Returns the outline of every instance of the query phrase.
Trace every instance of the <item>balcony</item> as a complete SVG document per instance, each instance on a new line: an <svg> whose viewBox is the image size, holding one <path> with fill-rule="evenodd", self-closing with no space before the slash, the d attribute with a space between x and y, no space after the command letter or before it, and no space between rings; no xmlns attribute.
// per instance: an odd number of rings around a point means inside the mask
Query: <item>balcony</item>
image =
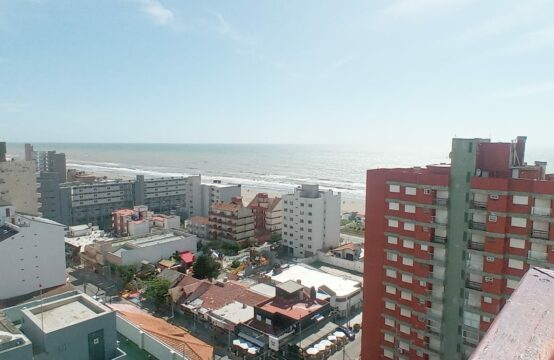
<svg viewBox="0 0 554 360"><path fill-rule="evenodd" d="M487 202L479 201L475 201L475 200L471 202L471 206L473 209L477 209L486 210L487 208Z"/></svg>
<svg viewBox="0 0 554 360"><path fill-rule="evenodd" d="M447 240L447 238L448 237L444 236L435 235L433 239L433 242L442 244L446 244Z"/></svg>
<svg viewBox="0 0 554 360"><path fill-rule="evenodd" d="M531 235L533 238L549 240L549 235L548 231L538 230L533 229Z"/></svg>
<svg viewBox="0 0 554 360"><path fill-rule="evenodd" d="M443 218L438 218L440 217L433 216L432 219L432 223L439 225L447 226L447 219Z"/></svg>
<svg viewBox="0 0 554 360"><path fill-rule="evenodd" d="M473 290L482 291L482 283L477 282L468 280L466 282L466 287Z"/></svg>
<svg viewBox="0 0 554 360"><path fill-rule="evenodd" d="M547 260L547 256L546 252L542 252L534 251L530 250L529 252L528 250L528 258L534 260L542 261L546 261Z"/></svg>
<svg viewBox="0 0 554 360"><path fill-rule="evenodd" d="M477 242L473 241L469 241L468 244L468 248L474 250L483 251L484 249L484 243Z"/></svg>
<svg viewBox="0 0 554 360"><path fill-rule="evenodd" d="M486 229L486 223L473 221L470 221L470 225L469 223L471 229L485 231Z"/></svg>
<svg viewBox="0 0 554 360"><path fill-rule="evenodd" d="M446 206L448 203L448 198L437 198L433 200L433 204L435 205Z"/></svg>
<svg viewBox="0 0 554 360"><path fill-rule="evenodd" d="M551 215L551 210L550 208L532 207L531 215L538 216L550 217Z"/></svg>

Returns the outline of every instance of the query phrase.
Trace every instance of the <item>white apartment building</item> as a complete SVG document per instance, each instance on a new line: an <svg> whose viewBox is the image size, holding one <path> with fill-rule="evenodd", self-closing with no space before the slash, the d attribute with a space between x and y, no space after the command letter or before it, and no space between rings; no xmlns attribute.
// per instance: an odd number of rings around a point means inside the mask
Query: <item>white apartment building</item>
<svg viewBox="0 0 554 360"><path fill-rule="evenodd" d="M66 270L64 236L64 226L49 220L28 215L16 214L14 205L0 205L0 300L16 297L39 291L41 287L45 289L64 284L66 280Z"/></svg>
<svg viewBox="0 0 554 360"><path fill-rule="evenodd" d="M340 242L340 210L341 198L340 193L334 194L332 190L321 191L318 185L303 184L295 189L294 193L283 196L283 222L282 245L287 247L290 254L295 257L310 257L315 255L318 250L327 250L338 246Z"/></svg>
<svg viewBox="0 0 554 360"><path fill-rule="evenodd" d="M16 207L19 212L36 216L39 215L38 189L36 174L36 165L34 161L8 161L4 162L0 161L0 199Z"/></svg>
<svg viewBox="0 0 554 360"><path fill-rule="evenodd" d="M224 184L219 180L215 180L211 183L205 184L201 184L201 211L194 214L204 216L208 216L212 205L219 202L228 203L232 202L232 199L235 198L241 197L241 184Z"/></svg>

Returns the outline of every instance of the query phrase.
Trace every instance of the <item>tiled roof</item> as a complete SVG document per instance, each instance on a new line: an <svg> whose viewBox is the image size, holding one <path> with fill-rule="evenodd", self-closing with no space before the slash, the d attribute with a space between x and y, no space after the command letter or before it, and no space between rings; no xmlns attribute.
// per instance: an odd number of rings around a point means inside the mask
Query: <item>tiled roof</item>
<svg viewBox="0 0 554 360"><path fill-rule="evenodd" d="M209 218L210 217L198 216L194 216L188 221L192 224L203 225L207 225L210 223Z"/></svg>

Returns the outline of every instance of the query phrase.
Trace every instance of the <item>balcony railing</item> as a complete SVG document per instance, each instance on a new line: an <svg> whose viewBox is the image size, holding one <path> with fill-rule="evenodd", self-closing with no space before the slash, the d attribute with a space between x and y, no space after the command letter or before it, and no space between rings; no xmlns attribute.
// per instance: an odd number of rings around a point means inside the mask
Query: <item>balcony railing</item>
<svg viewBox="0 0 554 360"><path fill-rule="evenodd" d="M447 218L441 218L434 216L432 218L432 223L440 225L447 225Z"/></svg>
<svg viewBox="0 0 554 360"><path fill-rule="evenodd" d="M551 214L551 209L549 208L533 207L532 210L532 215L538 216L542 216L549 217Z"/></svg>
<svg viewBox="0 0 554 360"><path fill-rule="evenodd" d="M529 252L528 250L528 258L530 259L542 261L546 261L547 257L547 255L545 252L541 252L535 251L530 250Z"/></svg>
<svg viewBox="0 0 554 360"><path fill-rule="evenodd" d="M471 204L472 208L477 209L482 209L486 210L487 208L487 202L479 201L475 201L474 199Z"/></svg>
<svg viewBox="0 0 554 360"><path fill-rule="evenodd" d="M433 239L433 242L438 243L445 244L447 242L447 238L448 237L444 236L435 235Z"/></svg>
<svg viewBox="0 0 554 360"><path fill-rule="evenodd" d="M470 289L481 291L482 291L482 284L478 282L467 280L466 283L466 287Z"/></svg>
<svg viewBox="0 0 554 360"><path fill-rule="evenodd" d="M435 199L434 199L433 203L436 205L446 206L448 203L448 198L437 198Z"/></svg>
<svg viewBox="0 0 554 360"><path fill-rule="evenodd" d="M484 249L484 243L477 242L473 241L469 241L468 246L469 249L477 250L479 251L483 251Z"/></svg>
<svg viewBox="0 0 554 360"><path fill-rule="evenodd" d="M533 229L531 234L533 238L543 239L548 240L549 238L549 233L548 231L538 230Z"/></svg>
<svg viewBox="0 0 554 360"><path fill-rule="evenodd" d="M476 230L486 230L486 223L481 222L471 221L470 224L470 228Z"/></svg>

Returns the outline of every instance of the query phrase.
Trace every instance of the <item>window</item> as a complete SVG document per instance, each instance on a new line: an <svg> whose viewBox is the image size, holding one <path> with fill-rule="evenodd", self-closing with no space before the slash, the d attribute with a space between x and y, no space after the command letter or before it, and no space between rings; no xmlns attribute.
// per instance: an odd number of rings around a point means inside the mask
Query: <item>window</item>
<svg viewBox="0 0 554 360"><path fill-rule="evenodd" d="M258 314L257 313L256 318L258 321L262 321L262 319L260 315Z"/></svg>
<svg viewBox="0 0 554 360"><path fill-rule="evenodd" d="M394 336L387 333L384 334L384 339L385 341L390 343L394 343L395 338Z"/></svg>
<svg viewBox="0 0 554 360"><path fill-rule="evenodd" d="M386 255L387 260L396 262L397 260L397 254L395 253L387 252Z"/></svg>
<svg viewBox="0 0 554 360"><path fill-rule="evenodd" d="M391 318L385 317L385 325L387 326L394 327L395 325L395 320Z"/></svg>
<svg viewBox="0 0 554 360"><path fill-rule="evenodd" d="M525 247L526 241L524 240L512 238L510 238L510 247L515 248L521 249L525 249Z"/></svg>
<svg viewBox="0 0 554 360"><path fill-rule="evenodd" d="M385 308L389 310L395 310L396 306L395 304L389 301L385 301Z"/></svg>
<svg viewBox="0 0 554 360"><path fill-rule="evenodd" d="M390 359L394 359L394 351L390 349L386 348L384 348L383 351L383 356L386 358Z"/></svg>
<svg viewBox="0 0 554 360"><path fill-rule="evenodd" d="M511 289L515 289L517 286L519 282L518 280L508 279L507 280L507 284L506 286Z"/></svg>
<svg viewBox="0 0 554 360"><path fill-rule="evenodd" d="M392 210L397 210L395 211L399 210L400 206L400 204L396 202L389 202L389 209Z"/></svg>
<svg viewBox="0 0 554 360"><path fill-rule="evenodd" d="M490 323L491 319L490 317L486 316L482 316L482 318L483 322Z"/></svg>
<svg viewBox="0 0 554 360"><path fill-rule="evenodd" d="M400 332L404 333L405 334L410 334L410 327L405 325L402 325L402 323L399 327Z"/></svg>
<svg viewBox="0 0 554 360"><path fill-rule="evenodd" d="M407 213L414 213L416 212L416 208L415 205L404 205L404 211Z"/></svg>
<svg viewBox="0 0 554 360"><path fill-rule="evenodd" d="M300 203L300 206L303 207L304 205L304 203Z"/></svg>
<svg viewBox="0 0 554 360"><path fill-rule="evenodd" d="M398 238L393 236L388 236L387 241L390 244L396 245L398 242Z"/></svg>
<svg viewBox="0 0 554 360"><path fill-rule="evenodd" d="M497 222L497 215L493 214L490 214L488 218L489 222Z"/></svg>
<svg viewBox="0 0 554 360"><path fill-rule="evenodd" d="M411 310L407 309L409 308L404 308L402 307L400 311L400 315L406 317L410 318L411 316Z"/></svg>
<svg viewBox="0 0 554 360"><path fill-rule="evenodd" d="M402 281L408 283L412 283L412 276L408 274L402 274Z"/></svg>
<svg viewBox="0 0 554 360"><path fill-rule="evenodd" d="M405 300L411 301L412 300L412 296L410 292L405 291L401 291L401 298Z"/></svg>
<svg viewBox="0 0 554 360"><path fill-rule="evenodd" d="M464 325L478 329L480 326L480 316L481 315L465 311L463 316L464 320Z"/></svg>
<svg viewBox="0 0 554 360"><path fill-rule="evenodd" d="M405 223L404 224L404 230L410 231L414 231L415 229L415 225L416 224L407 222Z"/></svg>
<svg viewBox="0 0 554 360"><path fill-rule="evenodd" d="M265 321L267 325L271 325L272 323L272 322L270 318L266 318Z"/></svg>
<svg viewBox="0 0 554 360"><path fill-rule="evenodd" d="M405 248L412 249L414 248L414 242L411 240L403 240L403 245Z"/></svg>
<svg viewBox="0 0 554 360"><path fill-rule="evenodd" d="M416 188L414 187L406 187L405 190L405 194L408 195L416 195Z"/></svg>
<svg viewBox="0 0 554 360"><path fill-rule="evenodd" d="M527 196L522 196L514 195L512 198L512 203L516 205L528 205L529 201L529 197Z"/></svg>
<svg viewBox="0 0 554 360"><path fill-rule="evenodd" d="M389 192L394 193L399 193L400 191L400 187L401 186L392 184L390 185L389 186Z"/></svg>
<svg viewBox="0 0 554 360"><path fill-rule="evenodd" d="M385 291L387 292L385 293L392 294L396 294L396 288L393 286L387 285Z"/></svg>
<svg viewBox="0 0 554 360"><path fill-rule="evenodd" d="M402 264L408 266L413 266L413 258L409 257L403 257L402 260Z"/></svg>
<svg viewBox="0 0 554 360"><path fill-rule="evenodd" d="M486 303L490 304L491 302L492 304L492 298L487 296L484 296L483 298L483 302Z"/></svg>
<svg viewBox="0 0 554 360"><path fill-rule="evenodd" d="M513 259L509 259L508 263L508 267L515 269L517 269L522 270L524 267L524 262L520 260Z"/></svg>
<svg viewBox="0 0 554 360"><path fill-rule="evenodd" d="M386 276L392 278L396 278L397 276L397 272L394 270L390 269L386 269Z"/></svg>
<svg viewBox="0 0 554 360"><path fill-rule="evenodd" d="M388 226L391 227L397 228L398 226L398 221L396 220L389 219L388 222Z"/></svg>
<svg viewBox="0 0 554 360"><path fill-rule="evenodd" d="M422 251L428 251L428 245L424 244L421 244L420 246Z"/></svg>
<svg viewBox="0 0 554 360"><path fill-rule="evenodd" d="M527 225L527 219L523 218L516 217L512 217L511 220L511 225L515 227L520 227L525 228Z"/></svg>

